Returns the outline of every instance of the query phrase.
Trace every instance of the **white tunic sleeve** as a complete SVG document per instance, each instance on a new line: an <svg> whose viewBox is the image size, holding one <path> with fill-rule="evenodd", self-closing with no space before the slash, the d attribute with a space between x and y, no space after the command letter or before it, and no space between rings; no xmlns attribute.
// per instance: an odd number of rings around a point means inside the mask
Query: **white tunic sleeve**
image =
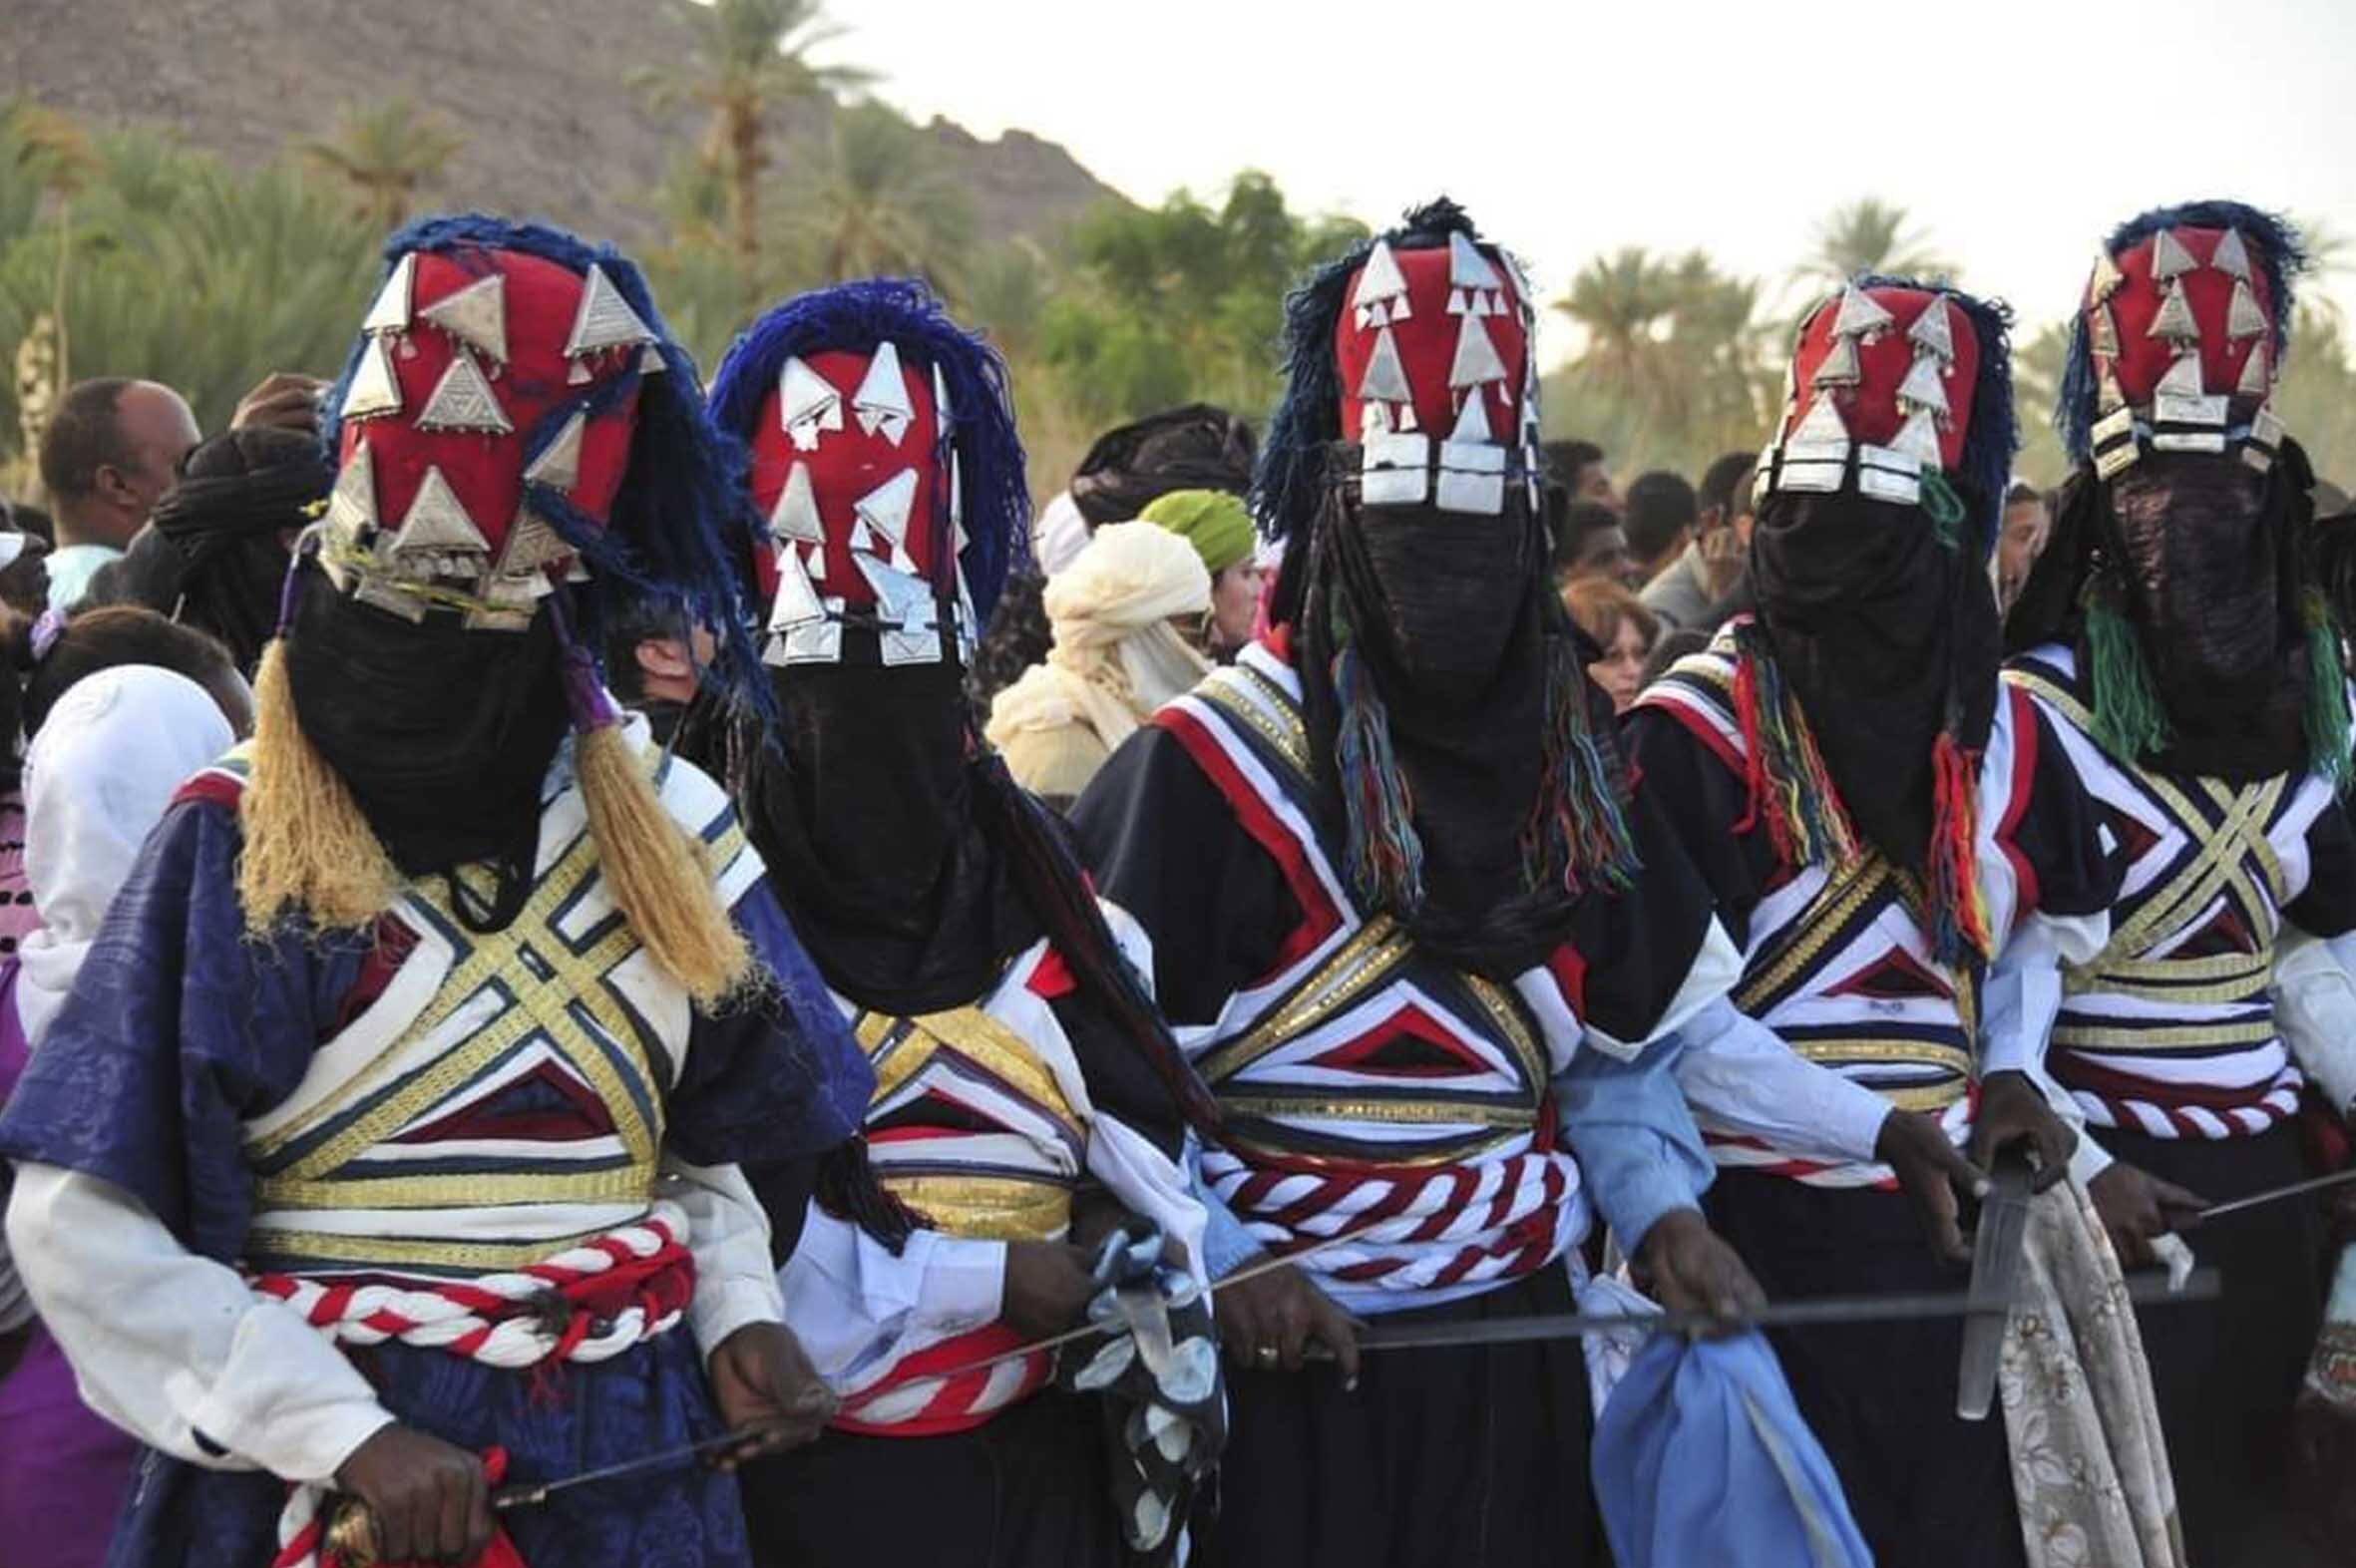
<svg viewBox="0 0 2356 1568"><path fill-rule="evenodd" d="M855 1224L829 1215L813 1203L792 1257L778 1275L787 1322L818 1371L839 1393L853 1393L881 1380L899 1362L943 1342L994 1323L1000 1316L1006 1249L1003 1242L963 1239L924 1229L913 1233L899 1257Z"/></svg>
<svg viewBox="0 0 2356 1568"><path fill-rule="evenodd" d="M1799 1056L1767 1026L1748 1016L1722 996L1691 1018L1681 1030L1677 1081L1698 1113L1716 1128L1754 1138L1804 1157L1854 1163L1872 1163L1880 1128L1891 1108L1888 1100L1839 1072Z"/></svg>
<svg viewBox="0 0 2356 1568"><path fill-rule="evenodd" d="M221 1470L259 1467L291 1481L326 1482L364 1440L392 1420L362 1376L333 1345L281 1303L257 1300L234 1270L188 1252L144 1206L111 1183L49 1165L20 1164L5 1223L9 1244L39 1312L75 1367L81 1393L94 1410L159 1450Z"/></svg>
<svg viewBox="0 0 2356 1568"><path fill-rule="evenodd" d="M782 1293L769 1256L770 1231L766 1216L740 1169L734 1165L702 1167L665 1155L663 1196L682 1210L689 1221L687 1243L695 1264L695 1289L688 1320L698 1348L706 1358L734 1332L751 1324L781 1322L785 1314Z"/></svg>

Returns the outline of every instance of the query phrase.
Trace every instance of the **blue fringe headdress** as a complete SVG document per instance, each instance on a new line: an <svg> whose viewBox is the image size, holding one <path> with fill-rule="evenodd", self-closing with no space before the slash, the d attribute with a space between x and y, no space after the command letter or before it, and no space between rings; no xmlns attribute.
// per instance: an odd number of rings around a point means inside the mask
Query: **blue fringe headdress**
<svg viewBox="0 0 2356 1568"><path fill-rule="evenodd" d="M774 390L787 358L834 350L868 354L887 339L899 346L905 364L939 369L949 394L954 420L950 430L963 484L963 522L969 542L960 559L979 619L986 624L1013 562L1027 547L1029 505L1022 448L1016 431L1004 360L983 338L961 327L927 285L918 280L881 278L846 283L800 295L769 311L734 341L722 361L709 395L712 414L723 429L749 442L765 398ZM931 522L940 532L933 560L947 560L945 505ZM947 497L946 476L934 494Z"/></svg>
<svg viewBox="0 0 2356 1568"><path fill-rule="evenodd" d="M743 479L747 464L744 447L713 424L699 394L700 378L692 359L672 339L635 264L608 245L593 245L555 227L479 214L420 218L391 235L383 250L386 277L404 254L424 251L465 263L470 250L507 250L537 256L584 275L592 264L600 268L641 322L656 336L663 373L647 376L637 365L549 412L524 435L526 467L540 457L579 410L593 416L636 391L639 395L629 463L605 523L600 526L550 484L527 482L526 501L580 555L591 581L562 589L554 612L566 616L561 595L572 592L581 625L567 628L573 656L593 659L605 623L631 602L651 597L679 607L716 635L714 674L721 693L766 715L774 708L752 631L754 612L744 575L758 524ZM321 438L330 463L336 460L344 395L366 348L365 336L355 344L325 407Z"/></svg>
<svg viewBox="0 0 2356 1568"><path fill-rule="evenodd" d="M1284 342L1286 385L1257 462L1250 500L1265 536L1285 546L1285 562L1272 604L1272 618L1296 628L1313 726L1332 729L1331 744L1315 747L1325 780L1340 793L1347 826L1346 860L1354 888L1365 901L1411 919L1423 909L1422 849L1412 789L1391 746L1389 716L1365 654L1339 568L1330 536L1344 510L1355 506L1356 466L1341 444L1343 391L1334 343L1352 279L1379 242L1441 241L1454 232L1481 243L1476 226L1457 204L1443 197L1407 212L1400 227L1360 242L1303 279L1286 300ZM1596 696L1578 649L1578 638L1549 583L1541 549L1530 588L1544 630L1547 694L1542 783L1520 824L1525 885L1575 895L1593 881L1617 890L1630 885L1640 863L1624 814L1625 776L1612 735L1595 724ZM1533 454L1515 447L1507 460L1507 497L1527 497ZM1534 369L1526 368L1522 399L1534 402L1539 392ZM1530 528L1544 531L1535 505L1520 515ZM1510 526L1517 514L1510 504L1499 525Z"/></svg>

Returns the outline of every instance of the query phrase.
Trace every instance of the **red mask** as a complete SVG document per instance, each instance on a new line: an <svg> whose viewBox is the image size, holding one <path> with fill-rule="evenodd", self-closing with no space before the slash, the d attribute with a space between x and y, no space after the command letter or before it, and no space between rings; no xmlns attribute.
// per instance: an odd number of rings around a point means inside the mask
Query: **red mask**
<svg viewBox="0 0 2356 1568"><path fill-rule="evenodd" d="M1815 308L1800 328L1790 369L1784 416L1755 481L1760 499L1776 491L1829 494L1843 490L1852 452L1856 459L1856 490L1871 499L1917 506L1924 471L1959 472L1982 352L1968 315L1936 292L1908 287L1851 285Z"/></svg>

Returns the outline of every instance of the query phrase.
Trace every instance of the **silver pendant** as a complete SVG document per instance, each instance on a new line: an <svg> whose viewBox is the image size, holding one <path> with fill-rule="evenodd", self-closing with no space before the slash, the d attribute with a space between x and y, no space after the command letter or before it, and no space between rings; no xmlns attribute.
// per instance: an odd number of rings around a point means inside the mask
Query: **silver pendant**
<svg viewBox="0 0 2356 1568"><path fill-rule="evenodd" d="M1845 449L1850 439L1849 432L1829 393L1817 393L1807 413L1788 440L1794 444L1821 445L1837 444Z"/></svg>
<svg viewBox="0 0 2356 1568"><path fill-rule="evenodd" d="M1811 375L1810 388L1858 385L1862 379L1856 338L1836 335L1832 340L1826 357Z"/></svg>
<svg viewBox="0 0 2356 1568"><path fill-rule="evenodd" d="M1921 353L1915 357L1895 396L1901 410L1928 409L1943 417L1950 417L1951 411L1938 359L1930 353Z"/></svg>
<svg viewBox="0 0 2356 1568"><path fill-rule="evenodd" d="M1836 336L1855 337L1879 332L1890 326L1895 319L1890 312L1852 282L1844 287L1832 330Z"/></svg>
<svg viewBox="0 0 2356 1568"><path fill-rule="evenodd" d="M782 541L795 541L823 547L825 540L822 519L815 498L813 484L806 465L798 460L793 466L768 519L768 527L773 538Z"/></svg>
<svg viewBox="0 0 2356 1568"><path fill-rule="evenodd" d="M1502 286L1502 280L1494 268L1465 234L1458 231L1450 234L1450 268L1449 281L1451 288L1466 288L1480 290L1496 290Z"/></svg>
<svg viewBox="0 0 2356 1568"><path fill-rule="evenodd" d="M577 409L569 417L557 436L525 470L523 477L527 484L542 484L569 494L577 485L586 429L586 412Z"/></svg>
<svg viewBox="0 0 2356 1568"><path fill-rule="evenodd" d="M505 363L508 358L503 276L495 272L416 312L422 319L481 352L495 363Z"/></svg>
<svg viewBox="0 0 2356 1568"><path fill-rule="evenodd" d="M2126 279L2115 258L2108 250L2100 250L2088 285L2089 303L2104 303L2125 283Z"/></svg>
<svg viewBox="0 0 2356 1568"><path fill-rule="evenodd" d="M1377 331L1374 351L1356 393L1360 399L1402 403L1411 402L1412 394L1393 335L1387 327Z"/></svg>
<svg viewBox="0 0 2356 1568"><path fill-rule="evenodd" d="M2169 284L2157 314L2147 332L2147 338L2161 338L2177 343L2197 343L2200 336L2199 326L2185 296L2182 284L2179 279Z"/></svg>
<svg viewBox="0 0 2356 1568"><path fill-rule="evenodd" d="M582 299L565 351L566 357L577 360L606 350L652 343L655 339L599 265L592 263L586 274Z"/></svg>
<svg viewBox="0 0 2356 1568"><path fill-rule="evenodd" d="M2106 301L2096 301L2090 308L2088 315L2090 349L2092 353L2110 358L2116 358L2120 352L2116 321Z"/></svg>
<svg viewBox="0 0 2356 1568"><path fill-rule="evenodd" d="M2248 281L2237 279L2233 286L2228 309L2227 334L2230 340L2253 338L2269 332L2270 323L2258 305Z"/></svg>
<svg viewBox="0 0 2356 1568"><path fill-rule="evenodd" d="M1951 364L1956 356L1947 300L1934 295L1907 333L1908 340L1918 348L1934 354L1942 364Z"/></svg>
<svg viewBox="0 0 2356 1568"><path fill-rule="evenodd" d="M1492 443L1493 436L1485 410L1485 400L1481 392L1476 389L1465 400L1456 422L1448 438L1448 443L1462 445Z"/></svg>
<svg viewBox="0 0 2356 1568"><path fill-rule="evenodd" d="M1352 295L1352 306L1361 308L1404 296L1408 288L1387 240L1378 240L1370 251Z"/></svg>
<svg viewBox="0 0 2356 1568"><path fill-rule="evenodd" d="M2187 350L2178 354L2156 386L2154 394L2195 398L2205 393L2198 350Z"/></svg>
<svg viewBox="0 0 2356 1568"><path fill-rule="evenodd" d="M1448 383L1452 390L1479 386L1488 382L1505 380L1507 371L1481 319L1473 314L1461 317Z"/></svg>
<svg viewBox="0 0 2356 1568"><path fill-rule="evenodd" d="M2269 395L2272 383L2270 368L2270 348L2264 340L2253 343L2244 364L2235 388L2237 395L2262 399Z"/></svg>
<svg viewBox="0 0 2356 1568"><path fill-rule="evenodd" d="M779 575L779 585L768 623L768 630L782 631L805 622L822 618L824 613L819 597L801 558L799 547L787 542L777 549L776 558Z"/></svg>
<svg viewBox="0 0 2356 1568"><path fill-rule="evenodd" d="M551 589L546 569L568 561L576 554L556 529L527 506L520 507L492 576L492 584L515 584L519 588L506 593L494 591L491 596L512 601L521 591L534 601Z"/></svg>
<svg viewBox="0 0 2356 1568"><path fill-rule="evenodd" d="M422 431L463 431L510 436L514 429L485 376L465 347L456 349L450 363L417 418L415 427Z"/></svg>
<svg viewBox="0 0 2356 1568"><path fill-rule="evenodd" d="M2162 283L2172 281L2184 273L2195 269L2198 265L2186 246L2176 238L2172 230L2162 228L2154 234L2152 269L2155 279Z"/></svg>
<svg viewBox="0 0 2356 1568"><path fill-rule="evenodd" d="M854 509L859 520L886 538L894 556L904 555L907 529L918 483L915 469L904 469L857 500Z"/></svg>
<svg viewBox="0 0 2356 1568"><path fill-rule="evenodd" d="M344 540L355 546L365 546L378 525L372 456L364 440L356 444L350 458L341 466L329 499L327 522Z"/></svg>
<svg viewBox="0 0 2356 1568"><path fill-rule="evenodd" d="M393 564L407 576L464 576L479 568L490 552L489 544L437 466L429 467L399 531L391 537L387 551ZM472 558L472 567L456 571L444 570L444 564L458 558Z"/></svg>
<svg viewBox="0 0 2356 1568"><path fill-rule="evenodd" d="M804 452L817 449L822 432L843 430L844 422L840 391L798 356L789 356L780 371L780 422L796 449Z"/></svg>
<svg viewBox="0 0 2356 1568"><path fill-rule="evenodd" d="M360 330L371 335L396 334L407 331L411 318L411 306L416 268L416 252L407 252L396 262L363 319Z"/></svg>
<svg viewBox="0 0 2356 1568"><path fill-rule="evenodd" d="M1890 450L1912 459L1923 468L1938 469L1943 465L1936 415L1928 409L1918 408L1909 414L1897 435L1893 439Z"/></svg>
<svg viewBox="0 0 2356 1568"><path fill-rule="evenodd" d="M367 337L340 411L340 418L347 420L362 420L397 415L404 408L399 383L382 337Z"/></svg>
<svg viewBox="0 0 2356 1568"><path fill-rule="evenodd" d="M2211 253L2210 267L2227 273L2246 283L2252 280L2252 267L2244 239L2237 229L2228 227Z"/></svg>
<svg viewBox="0 0 2356 1568"><path fill-rule="evenodd" d="M886 340L879 343L861 383L853 395L852 406L862 430L871 436L881 433L889 445L897 448L914 416L896 343Z"/></svg>

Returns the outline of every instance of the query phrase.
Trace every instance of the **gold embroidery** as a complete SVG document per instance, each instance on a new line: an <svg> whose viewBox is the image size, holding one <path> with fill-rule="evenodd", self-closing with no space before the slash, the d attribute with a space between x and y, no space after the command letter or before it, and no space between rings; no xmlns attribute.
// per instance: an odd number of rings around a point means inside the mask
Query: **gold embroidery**
<svg viewBox="0 0 2356 1568"><path fill-rule="evenodd" d="M1474 1162L1523 1139L1527 1133L1515 1131L1483 1132L1406 1152L1386 1141L1377 1157L1362 1153L1323 1155L1258 1138L1232 1127L1221 1134L1221 1144L1240 1159L1264 1165L1281 1160L1283 1168L1351 1175L1364 1173L1372 1162L1385 1172L1401 1169L1422 1169Z"/></svg>
<svg viewBox="0 0 2356 1568"><path fill-rule="evenodd" d="M863 1011L855 1019L854 1030L877 1070L877 1087L871 1103L883 1103L924 1067L944 1044L1068 1123L1077 1120L1051 1070L1016 1033L979 1007L969 1006L908 1018Z"/></svg>
<svg viewBox="0 0 2356 1568"><path fill-rule="evenodd" d="M511 1243L473 1243L347 1235L272 1228L251 1230L245 1245L247 1260L316 1259L337 1263L394 1267L410 1266L469 1273L515 1270L544 1261L560 1252L609 1232L610 1227L538 1241Z"/></svg>
<svg viewBox="0 0 2356 1568"><path fill-rule="evenodd" d="M1741 983L1734 997L1740 1010L1755 1015L1767 1008L1793 980L1816 962L1824 949L1863 905L1884 890L1890 879L1889 867L1877 853L1868 852L1849 866L1830 870L1824 886L1798 915L1782 928L1777 949Z"/></svg>
<svg viewBox="0 0 2356 1568"><path fill-rule="evenodd" d="M1198 685L1194 693L1243 723L1268 742L1300 777L1310 778L1312 771L1308 734L1288 695L1266 678L1243 666L1231 666L1228 670L1216 673ZM1265 704L1235 689L1234 682L1240 676L1269 698Z"/></svg>
<svg viewBox="0 0 2356 1568"><path fill-rule="evenodd" d="M1406 958L1412 945L1386 914L1365 924L1246 1033L1207 1054L1198 1065L1204 1081L1214 1086L1315 1026L1383 980Z"/></svg>
<svg viewBox="0 0 2356 1568"><path fill-rule="evenodd" d="M1221 1107L1229 1113L1251 1116L1358 1120L1398 1124L1467 1124L1529 1130L1537 1124L1535 1106L1457 1101L1323 1097L1313 1093L1297 1096L1270 1094L1221 1096Z"/></svg>
<svg viewBox="0 0 2356 1568"><path fill-rule="evenodd" d="M475 1207L499 1204L632 1202L650 1199L653 1189L652 1174L645 1166L634 1164L625 1167L570 1174L555 1170L537 1170L527 1173L474 1173L332 1177L318 1180L263 1179L256 1184L256 1194L270 1208L280 1210L426 1209Z"/></svg>
<svg viewBox="0 0 2356 1568"><path fill-rule="evenodd" d="M1547 1059L1524 1014L1519 997L1487 979L1466 973L1461 978L1484 1008L1522 1065L1526 1082L1533 1086L1546 1084L1551 1077Z"/></svg>
<svg viewBox="0 0 2356 1568"><path fill-rule="evenodd" d="M2274 1039L2277 1032L2271 1021L2194 1023L2146 1028L2132 1028L2080 1023L2058 1023L2052 1033L2053 1043L2079 1049L2145 1051L2165 1050L2195 1050L2225 1045L2263 1044Z"/></svg>
<svg viewBox="0 0 2356 1568"><path fill-rule="evenodd" d="M879 1161L879 1176L883 1186L933 1222L933 1227L952 1236L987 1240L1056 1240L1069 1233L1072 1192L1060 1184L1005 1175L895 1175Z"/></svg>
<svg viewBox="0 0 2356 1568"><path fill-rule="evenodd" d="M1805 1058L1820 1062L1867 1062L1928 1067L1967 1075L1973 1066L1971 1055L1960 1047L1914 1039L1898 1038L1866 1039L1844 1038L1825 1040L1790 1040L1790 1049Z"/></svg>

